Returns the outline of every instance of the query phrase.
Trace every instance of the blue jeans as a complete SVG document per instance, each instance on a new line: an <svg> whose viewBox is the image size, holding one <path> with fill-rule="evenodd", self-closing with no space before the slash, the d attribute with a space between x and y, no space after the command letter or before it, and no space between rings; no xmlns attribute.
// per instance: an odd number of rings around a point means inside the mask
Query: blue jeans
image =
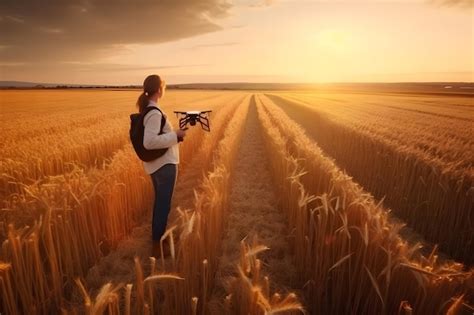
<svg viewBox="0 0 474 315"><path fill-rule="evenodd" d="M159 241L165 232L167 224L168 216L171 206L171 202L177 175L177 164L166 164L150 175L153 183L155 194L155 198L153 210L152 227L152 239L155 241Z"/></svg>

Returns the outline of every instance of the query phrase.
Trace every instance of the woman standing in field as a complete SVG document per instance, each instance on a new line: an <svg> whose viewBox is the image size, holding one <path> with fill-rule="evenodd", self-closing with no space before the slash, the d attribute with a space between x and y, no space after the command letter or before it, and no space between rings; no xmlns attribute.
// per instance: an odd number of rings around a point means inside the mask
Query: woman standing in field
<svg viewBox="0 0 474 315"><path fill-rule="evenodd" d="M182 130L173 130L169 121L166 119L163 127L162 124L162 111L154 109L149 111L143 118L144 131L143 142L144 148L148 150L168 148L163 155L153 160L143 163L146 173L150 175L154 188L155 196L152 221L152 255L158 258L160 251L160 240L165 232L175 184L177 177L177 164L179 164L179 147L178 143L184 139L186 131ZM150 75L144 80L142 93L137 100L137 106L140 113L144 112L148 106L153 106L159 108L158 100L164 96L165 85L164 81L157 75Z"/></svg>

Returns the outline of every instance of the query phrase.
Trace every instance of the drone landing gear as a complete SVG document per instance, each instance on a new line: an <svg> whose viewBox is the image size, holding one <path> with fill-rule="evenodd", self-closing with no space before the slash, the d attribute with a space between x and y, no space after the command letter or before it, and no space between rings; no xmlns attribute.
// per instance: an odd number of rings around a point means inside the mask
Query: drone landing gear
<svg viewBox="0 0 474 315"><path fill-rule="evenodd" d="M179 125L180 129L184 129L188 123L192 126L195 126L198 121L200 123L203 130L210 132L209 115L210 111L194 111L182 112L176 111L174 112L178 117L178 113L179 114L183 116L179 119Z"/></svg>

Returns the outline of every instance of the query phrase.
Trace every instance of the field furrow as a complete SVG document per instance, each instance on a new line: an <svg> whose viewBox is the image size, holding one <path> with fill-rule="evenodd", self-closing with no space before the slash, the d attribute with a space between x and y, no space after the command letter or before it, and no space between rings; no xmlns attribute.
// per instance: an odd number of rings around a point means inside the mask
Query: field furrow
<svg viewBox="0 0 474 315"><path fill-rule="evenodd" d="M152 257L151 222L154 195L152 182L128 141L129 115L133 110L139 90L103 89L66 90L0 90L1 103L0 182L0 314L126 315L135 314L255 314L470 314L474 309L474 125L474 104L462 94L444 95L376 91L296 90L266 91L170 90L160 104L175 128L178 122L172 110L210 110L210 133L191 126L180 146L180 164L166 232L161 241L170 243L169 253Z"/></svg>
<svg viewBox="0 0 474 315"><path fill-rule="evenodd" d="M473 177L469 172L470 166L456 168L456 165L447 165L431 157L427 153L400 146L370 131L355 127L345 121L339 121L334 117L322 114L320 110L298 102L276 96L270 96L265 102L274 103L284 110L287 115L305 128L307 132L321 147L329 155L335 159L336 163L379 200L383 200L384 204L393 210L394 214L407 222L409 226L422 235L429 241L438 244L442 250L457 259L469 264L474 263L474 214ZM413 139L407 131L403 137L408 141Z"/></svg>
<svg viewBox="0 0 474 315"><path fill-rule="evenodd" d="M474 298L472 284L473 272L462 272L463 265L454 263L439 263L434 252L427 256L423 256L417 245L412 246L403 241L398 234L400 226L389 223L387 211L338 167L304 131L284 111L264 97L260 97L259 115L264 128L268 147L273 156L272 167L276 185L280 188L290 228L295 231L294 246L298 274L306 284L307 301L311 312L317 314L393 314L410 311L422 314L432 314L444 312L455 302L458 296L463 295L460 306L468 312Z"/></svg>
<svg viewBox="0 0 474 315"><path fill-rule="evenodd" d="M463 109L460 113L461 117L447 117L446 113L450 113L454 110L445 110L441 116L433 113L427 114L419 109L419 105L411 99L406 100L395 98L382 102L378 99L371 98L361 99L350 96L343 97L333 100L322 99L316 95L306 95L302 97L296 94L286 94L285 97L309 106L332 119L344 124L389 141L398 146L415 151L437 162L442 167L448 168L453 167L461 172L472 172L469 168L473 166L474 144L472 137L472 131L474 127L474 116L468 111ZM399 102L408 102L401 110ZM414 138L417 141L409 141ZM407 133L411 137L406 137Z"/></svg>
<svg viewBox="0 0 474 315"><path fill-rule="evenodd" d="M268 166L269 156L266 151L261 128L257 115L255 101L250 106L244 133L240 143L233 172L235 173L231 186L229 212L222 242L222 254L219 259L219 266L216 274L214 289L210 303L210 314L247 314L251 308L250 301L238 296L246 291L238 288L239 278L244 275L239 274L238 266L241 259L241 248L247 243L254 247L265 246L258 256L260 272L260 278L252 281L267 284L267 290L263 292L269 302L274 292L283 293L299 291L296 282L296 271L292 261L288 240L289 231L283 214L279 208L279 199L274 188ZM229 305L223 303L229 293L228 301L233 307L224 308ZM259 286L255 283L254 290Z"/></svg>

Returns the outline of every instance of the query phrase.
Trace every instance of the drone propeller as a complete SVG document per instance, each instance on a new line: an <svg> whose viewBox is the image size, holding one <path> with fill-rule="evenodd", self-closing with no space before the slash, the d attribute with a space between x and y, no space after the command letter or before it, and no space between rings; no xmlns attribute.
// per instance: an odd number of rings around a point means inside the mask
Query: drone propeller
<svg viewBox="0 0 474 315"><path fill-rule="evenodd" d="M176 113L177 118L179 114L183 115L187 115L187 112L179 111L174 111L175 115Z"/></svg>

